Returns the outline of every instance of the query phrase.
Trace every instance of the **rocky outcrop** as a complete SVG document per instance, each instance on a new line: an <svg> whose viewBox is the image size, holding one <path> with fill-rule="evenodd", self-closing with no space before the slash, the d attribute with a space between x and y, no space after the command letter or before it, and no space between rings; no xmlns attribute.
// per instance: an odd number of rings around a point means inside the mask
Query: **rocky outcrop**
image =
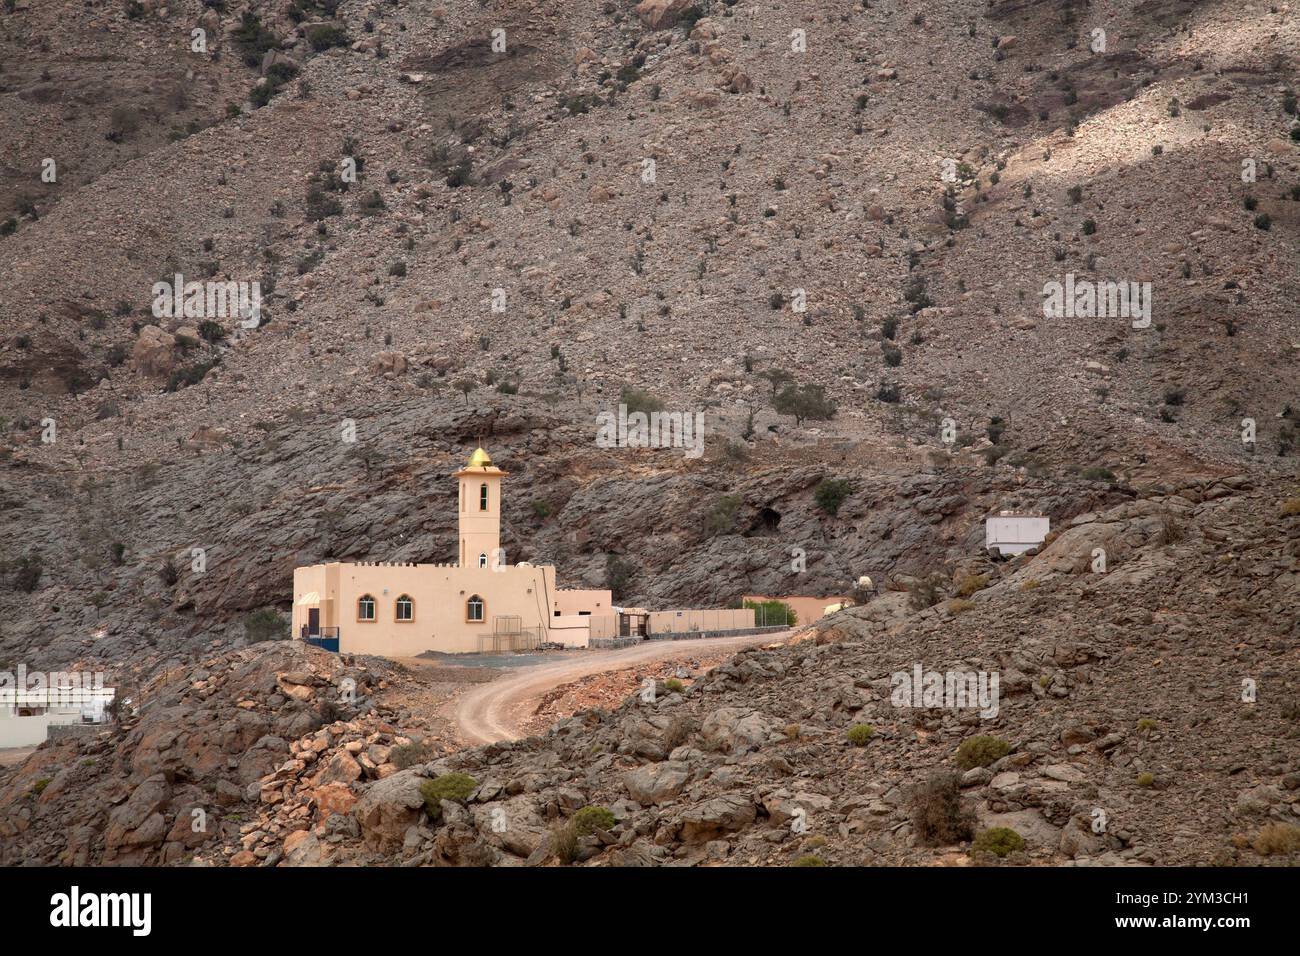
<svg viewBox="0 0 1300 956"><path fill-rule="evenodd" d="M360 827L362 837L368 848L380 853L391 852L402 846L408 830L420 820L425 802L419 788L427 779L415 770L406 770L392 775L370 787L354 808L354 815Z"/></svg>
<svg viewBox="0 0 1300 956"><path fill-rule="evenodd" d="M667 761L661 763L649 764L628 772L624 776L624 783L629 796L640 804L647 806L665 803L677 797L690 776L690 765L683 761Z"/></svg>
<svg viewBox="0 0 1300 956"><path fill-rule="evenodd" d="M643 24L653 30L667 29L676 24L681 16L693 6L693 0L641 0L635 8L635 12Z"/></svg>
<svg viewBox="0 0 1300 956"><path fill-rule="evenodd" d="M131 357L133 367L143 375L157 377L169 374L174 366L175 337L156 325L147 325L141 331L132 350Z"/></svg>
<svg viewBox="0 0 1300 956"><path fill-rule="evenodd" d="M734 707L723 707L705 716L699 732L700 738L704 746L733 753L741 753L760 748L771 737L771 722L758 712Z"/></svg>
<svg viewBox="0 0 1300 956"><path fill-rule="evenodd" d="M391 711L375 709L366 693L377 680L368 669L298 643L269 643L212 657L137 694L116 728L47 745L0 782L0 862L154 865L203 858L241 864L322 860L329 852L310 846L291 856L284 845L287 835L319 826L319 837L356 830L351 815L365 780L381 780L397 772L388 759L393 745L410 742L390 729ZM342 698L337 689L346 677L357 694ZM323 719L326 712L352 719Z"/></svg>

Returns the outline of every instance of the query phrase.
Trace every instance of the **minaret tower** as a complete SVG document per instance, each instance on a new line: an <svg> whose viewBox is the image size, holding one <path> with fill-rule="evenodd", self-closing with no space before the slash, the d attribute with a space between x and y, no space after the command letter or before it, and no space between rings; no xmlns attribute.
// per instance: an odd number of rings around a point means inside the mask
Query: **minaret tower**
<svg viewBox="0 0 1300 956"><path fill-rule="evenodd" d="M502 479L508 474L494 466L489 455L482 447L477 447L464 468L453 474L459 485L459 539L458 562L460 567L492 568L500 543L501 497Z"/></svg>

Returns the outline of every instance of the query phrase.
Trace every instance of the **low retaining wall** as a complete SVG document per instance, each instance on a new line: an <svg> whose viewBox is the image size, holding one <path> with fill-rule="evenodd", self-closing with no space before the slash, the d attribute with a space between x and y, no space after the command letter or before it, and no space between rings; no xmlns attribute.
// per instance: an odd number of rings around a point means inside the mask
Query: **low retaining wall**
<svg viewBox="0 0 1300 956"><path fill-rule="evenodd" d="M51 740L75 736L92 735L111 729L111 725L107 723L81 723L77 724L51 724L47 730L47 739Z"/></svg>
<svg viewBox="0 0 1300 956"><path fill-rule="evenodd" d="M755 634L774 633L789 630L790 626L786 625L709 631L667 632L650 635L646 639L655 641L666 640L674 641L689 640L716 637L741 636Z"/></svg>
<svg viewBox="0 0 1300 956"><path fill-rule="evenodd" d="M605 638L591 638L587 646L592 649L608 650L619 649L632 646L641 643L643 639L639 636L635 637Z"/></svg>
<svg viewBox="0 0 1300 956"><path fill-rule="evenodd" d="M791 629L787 625L717 630L709 630L682 632L667 632L648 635L644 637L592 638L588 645L590 649L611 650L634 646L645 641L683 641L715 637L739 636L779 632Z"/></svg>
<svg viewBox="0 0 1300 956"><path fill-rule="evenodd" d="M0 748L39 746L47 740L76 735L97 733L110 728L107 723L56 723L51 719L60 715L41 715L17 717L0 719Z"/></svg>

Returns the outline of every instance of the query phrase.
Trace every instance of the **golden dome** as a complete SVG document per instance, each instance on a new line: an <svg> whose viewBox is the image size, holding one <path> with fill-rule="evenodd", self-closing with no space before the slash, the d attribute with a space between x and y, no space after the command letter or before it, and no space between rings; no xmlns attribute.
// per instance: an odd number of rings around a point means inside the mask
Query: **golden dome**
<svg viewBox="0 0 1300 956"><path fill-rule="evenodd" d="M492 466L492 461L488 453L480 446L472 454L466 465L466 468L471 468L488 467Z"/></svg>

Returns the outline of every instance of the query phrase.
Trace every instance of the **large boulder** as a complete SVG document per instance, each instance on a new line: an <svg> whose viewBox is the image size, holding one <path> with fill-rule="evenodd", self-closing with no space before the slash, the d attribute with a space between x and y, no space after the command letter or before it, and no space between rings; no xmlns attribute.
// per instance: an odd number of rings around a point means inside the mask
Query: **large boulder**
<svg viewBox="0 0 1300 956"><path fill-rule="evenodd" d="M361 778L363 774L362 767L354 757L346 750L339 750L325 762L321 769L311 780L311 785L318 788L336 783L349 784Z"/></svg>
<svg viewBox="0 0 1300 956"><path fill-rule="evenodd" d="M763 799L763 804L773 824L784 825L802 811L805 819L829 811L832 805L832 799L824 795L803 791L796 792L792 795L788 790L782 789L771 793Z"/></svg>
<svg viewBox="0 0 1300 956"><path fill-rule="evenodd" d="M284 854L283 865L288 866L319 866L322 862L322 849L319 839L309 830L299 830L291 833L285 838L283 845Z"/></svg>
<svg viewBox="0 0 1300 956"><path fill-rule="evenodd" d="M238 760L236 771L239 780L246 785L269 775L282 760L288 745L283 739L272 735L265 735L257 740Z"/></svg>
<svg viewBox="0 0 1300 956"><path fill-rule="evenodd" d="M657 805L674 799L681 791L689 777L689 768L687 764L673 761L666 761L659 763L651 763L635 769L624 774L623 779L624 785L632 799L644 806Z"/></svg>
<svg viewBox="0 0 1300 956"><path fill-rule="evenodd" d="M705 801L682 812L677 819L681 841L698 845L718 838L725 833L741 829L753 823L757 815L755 804L750 797L742 794L728 793Z"/></svg>
<svg viewBox="0 0 1300 956"><path fill-rule="evenodd" d="M383 853L392 852L402 847L406 830L420 820L425 801L419 787L426 780L412 769L401 771L372 784L355 806L353 814L358 823L366 846L373 851Z"/></svg>
<svg viewBox="0 0 1300 956"><path fill-rule="evenodd" d="M405 373L408 363L404 354L396 351L386 351L375 354L370 361L368 366L371 374L383 376L399 376Z"/></svg>
<svg viewBox="0 0 1300 956"><path fill-rule="evenodd" d="M545 843L548 833L546 822L538 813L532 797L519 797L514 799L472 806L468 812L480 837L489 844L520 857L529 857Z"/></svg>
<svg viewBox="0 0 1300 956"><path fill-rule="evenodd" d="M156 325L148 325L142 329L132 351L132 362L135 369L142 374L149 376L164 376L170 374L174 365L174 349L176 342L175 337Z"/></svg>
<svg viewBox="0 0 1300 956"><path fill-rule="evenodd" d="M332 782L311 791L309 795L310 800L316 805L319 815L322 820L336 814L346 814L354 808L358 799L346 782Z"/></svg>
<svg viewBox="0 0 1300 956"><path fill-rule="evenodd" d="M723 707L709 714L701 725L700 736L707 746L715 750L741 753L756 749L767 742L772 732L772 723L763 715L756 711L732 707Z"/></svg>
<svg viewBox="0 0 1300 956"><path fill-rule="evenodd" d="M635 12L644 25L653 30L667 29L676 24L682 15L694 5L695 0L643 0L635 7Z"/></svg>
<svg viewBox="0 0 1300 956"><path fill-rule="evenodd" d="M1095 549L1100 548L1106 552L1108 563L1114 563L1121 556L1128 530L1127 524L1122 522L1095 522L1067 528L1032 561L1030 573L1041 575L1054 572L1068 574L1084 573L1092 566Z"/></svg>
<svg viewBox="0 0 1300 956"><path fill-rule="evenodd" d="M142 862L147 852L161 843L168 832L166 820L161 810L171 798L171 788L162 774L156 774L143 781L123 804L115 808L110 815L105 834L105 862Z"/></svg>

